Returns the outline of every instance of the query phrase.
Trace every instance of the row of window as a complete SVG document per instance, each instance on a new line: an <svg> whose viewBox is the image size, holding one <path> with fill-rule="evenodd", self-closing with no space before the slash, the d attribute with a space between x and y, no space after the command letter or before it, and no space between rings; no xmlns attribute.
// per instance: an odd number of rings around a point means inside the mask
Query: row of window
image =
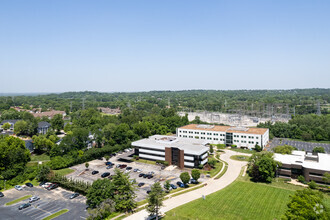
<svg viewBox="0 0 330 220"><path fill-rule="evenodd" d="M190 131L189 130L189 134L196 134L207 135L211 135L213 134L215 136L219 136L219 133L210 133L200 132L194 131L196 132ZM238 137L243 138L247 138L247 136L243 135L232 135L235 137L240 138ZM179 130L179 133L184 132L182 133L187 133L187 131L183 131ZM253 139L254 139L254 136L248 136L248 138ZM225 134L221 134L220 132L220 136L225 136ZM259 139L258 135L256 138L257 139Z"/></svg>
<svg viewBox="0 0 330 220"><path fill-rule="evenodd" d="M237 143L241 142L242 143L247 143L247 141L241 140L242 141L237 140L232 141ZM254 141L248 141L249 144L254 144ZM259 142L255 142L255 144L259 144Z"/></svg>
<svg viewBox="0 0 330 220"><path fill-rule="evenodd" d="M207 138L203 137L195 136L195 139L200 139L198 138L210 140L221 141L225 141L225 139L214 138L208 137ZM242 143L247 143L247 141L241 140L242 141L237 140L233 140L233 142L237 143L241 142ZM194 138L193 136L181 135L179 135L179 137L183 137L185 138L189 137L190 138ZM249 144L254 144L254 141L248 141ZM259 142L256 142L256 144L259 144Z"/></svg>
<svg viewBox="0 0 330 220"><path fill-rule="evenodd" d="M241 135L232 135L235 137L239 138L239 137L243 138L247 138L247 136ZM248 136L248 138L253 139L254 139L254 136ZM256 138L257 139L259 139L258 135Z"/></svg>

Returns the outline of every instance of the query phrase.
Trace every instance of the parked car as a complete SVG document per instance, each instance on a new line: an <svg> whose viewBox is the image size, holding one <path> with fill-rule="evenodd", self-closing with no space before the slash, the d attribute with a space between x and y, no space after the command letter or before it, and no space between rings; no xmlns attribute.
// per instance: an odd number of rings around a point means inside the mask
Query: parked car
<svg viewBox="0 0 330 220"><path fill-rule="evenodd" d="M96 170L94 170L93 172L92 170L92 175L94 175L100 172Z"/></svg>
<svg viewBox="0 0 330 220"><path fill-rule="evenodd" d="M138 174L139 173L143 171L141 169L137 169Z"/></svg>
<svg viewBox="0 0 330 220"><path fill-rule="evenodd" d="M144 173L140 173L139 176L139 177L143 177L145 174Z"/></svg>
<svg viewBox="0 0 330 220"><path fill-rule="evenodd" d="M142 182L138 184L138 187L141 187L146 184Z"/></svg>
<svg viewBox="0 0 330 220"><path fill-rule="evenodd" d="M4 195L1 191L0 193L0 197L4 197Z"/></svg>
<svg viewBox="0 0 330 220"><path fill-rule="evenodd" d="M45 189L50 190L56 189L59 185L57 183L53 183L55 184L52 184Z"/></svg>
<svg viewBox="0 0 330 220"><path fill-rule="evenodd" d="M175 184L171 184L169 185L173 188L171 189L177 189L177 186L173 185Z"/></svg>
<svg viewBox="0 0 330 220"><path fill-rule="evenodd" d="M183 183L178 181L177 184L179 187L184 188L184 184Z"/></svg>
<svg viewBox="0 0 330 220"><path fill-rule="evenodd" d="M121 164L117 164L116 167L116 168L120 168Z"/></svg>
<svg viewBox="0 0 330 220"><path fill-rule="evenodd" d="M25 185L29 187L33 187L33 184L31 183L26 183Z"/></svg>
<svg viewBox="0 0 330 220"><path fill-rule="evenodd" d="M70 196L70 200L71 199L75 198L79 196L79 193L74 193Z"/></svg>
<svg viewBox="0 0 330 220"><path fill-rule="evenodd" d="M149 179L153 178L153 175L150 175L150 174L146 177Z"/></svg>
<svg viewBox="0 0 330 220"><path fill-rule="evenodd" d="M43 184L42 187L45 188L46 188L52 184L51 182L47 182Z"/></svg>
<svg viewBox="0 0 330 220"><path fill-rule="evenodd" d="M122 164L122 166L121 164L119 168L122 169L127 167L127 165L126 164Z"/></svg>
<svg viewBox="0 0 330 220"><path fill-rule="evenodd" d="M19 185L17 185L16 184L15 189L19 191L23 190L23 187Z"/></svg>
<svg viewBox="0 0 330 220"><path fill-rule="evenodd" d="M109 172L106 172L102 174L101 177L104 178L111 175L110 174Z"/></svg>
<svg viewBox="0 0 330 220"><path fill-rule="evenodd" d="M43 181L39 183L39 187L40 185L42 187L46 182L47 181Z"/></svg>
<svg viewBox="0 0 330 220"><path fill-rule="evenodd" d="M152 190L147 190L147 194L149 194L151 191Z"/></svg>
<svg viewBox="0 0 330 220"><path fill-rule="evenodd" d="M21 205L17 208L20 210L24 209L25 208L29 207L32 205L30 203L26 203Z"/></svg>
<svg viewBox="0 0 330 220"><path fill-rule="evenodd" d="M113 165L112 162L108 162L110 161L106 162L105 161L105 165L110 166L108 165Z"/></svg>
<svg viewBox="0 0 330 220"><path fill-rule="evenodd" d="M197 184L199 182L194 179L190 179L189 184Z"/></svg>
<svg viewBox="0 0 330 220"><path fill-rule="evenodd" d="M132 170L132 167L126 167L126 170Z"/></svg>
<svg viewBox="0 0 330 220"><path fill-rule="evenodd" d="M111 165L110 165L106 167L106 169L110 169L114 167Z"/></svg>
<svg viewBox="0 0 330 220"><path fill-rule="evenodd" d="M144 173L143 178L147 178L149 175L150 174L145 174Z"/></svg>
<svg viewBox="0 0 330 220"><path fill-rule="evenodd" d="M133 172L137 172L138 170L139 169L134 169Z"/></svg>
<svg viewBox="0 0 330 220"><path fill-rule="evenodd" d="M29 199L29 203L31 203L35 201L38 201L40 198L38 196L34 196Z"/></svg>

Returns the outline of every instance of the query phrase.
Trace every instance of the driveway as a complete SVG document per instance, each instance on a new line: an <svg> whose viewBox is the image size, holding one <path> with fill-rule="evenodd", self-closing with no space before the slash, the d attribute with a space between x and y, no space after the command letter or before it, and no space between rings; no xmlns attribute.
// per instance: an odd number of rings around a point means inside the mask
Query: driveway
<svg viewBox="0 0 330 220"><path fill-rule="evenodd" d="M205 196L215 192L224 188L233 182L239 175L243 166L244 166L248 163L246 162L233 160L229 158L234 155L242 155L243 153L236 152L228 150L225 150L225 154L221 154L220 158L228 163L228 168L226 173L219 179L211 179L205 182L207 184L206 186L180 195L166 200L162 203L165 205L161 208L161 212L164 213L172 209L192 201L200 198L204 195ZM145 210L142 210L124 219L131 220L143 220L148 217L149 213Z"/></svg>

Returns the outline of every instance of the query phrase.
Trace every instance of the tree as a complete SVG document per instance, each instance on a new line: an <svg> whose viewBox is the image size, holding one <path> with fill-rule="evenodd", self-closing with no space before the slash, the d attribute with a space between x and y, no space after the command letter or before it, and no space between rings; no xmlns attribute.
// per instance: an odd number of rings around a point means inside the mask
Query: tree
<svg viewBox="0 0 330 220"><path fill-rule="evenodd" d="M293 150L295 150L297 149L292 146L288 145L284 145L282 146L276 146L276 147L272 149L275 153L286 154L291 154Z"/></svg>
<svg viewBox="0 0 330 220"><path fill-rule="evenodd" d="M194 169L191 171L191 175L194 180L198 181L198 180L200 177L200 171L198 169Z"/></svg>
<svg viewBox="0 0 330 220"><path fill-rule="evenodd" d="M208 164L213 167L214 167L217 162L217 160L213 158L208 158Z"/></svg>
<svg viewBox="0 0 330 220"><path fill-rule="evenodd" d="M180 174L180 178L184 185L185 185L189 182L190 178L190 176L188 172L184 172Z"/></svg>
<svg viewBox="0 0 330 220"><path fill-rule="evenodd" d="M86 203L92 208L94 208L98 206L105 200L109 198L113 198L113 195L115 191L115 188L111 181L108 179L99 179L95 181L94 181L92 185L89 189L86 196L87 200Z"/></svg>
<svg viewBox="0 0 330 220"><path fill-rule="evenodd" d="M328 172L327 172L323 174L323 176L322 180L326 183L330 183L330 173Z"/></svg>
<svg viewBox="0 0 330 220"><path fill-rule="evenodd" d="M308 185L310 189L317 189L318 187L315 181L314 182L313 180L309 182Z"/></svg>
<svg viewBox="0 0 330 220"><path fill-rule="evenodd" d="M61 130L63 129L64 125L63 116L60 114L56 114L51 120L51 125L53 129L57 131L57 133Z"/></svg>
<svg viewBox="0 0 330 220"><path fill-rule="evenodd" d="M49 166L43 165L39 167L37 173L38 173L36 177L37 180L40 181L46 181L51 171Z"/></svg>
<svg viewBox="0 0 330 220"><path fill-rule="evenodd" d="M20 120L21 121L17 121L15 124L14 129L15 134L19 136L20 135L26 135L28 132L28 123L26 121Z"/></svg>
<svg viewBox="0 0 330 220"><path fill-rule="evenodd" d="M283 219L293 220L294 219L323 219L325 220L330 218L328 207L326 207L323 201L323 196L320 192L309 189L306 189L302 190L297 190L294 195L289 196L291 199L287 205L288 208L283 217Z"/></svg>
<svg viewBox="0 0 330 220"><path fill-rule="evenodd" d="M2 125L2 127L5 131L6 130L10 129L11 125L8 123L6 123Z"/></svg>
<svg viewBox="0 0 330 220"><path fill-rule="evenodd" d="M136 203L134 200L136 196L135 194L135 190L136 188L133 182L130 181L128 173L124 173L119 170L120 169L115 169L115 174L113 177L112 182L115 189L114 194L114 200L116 203L116 210L119 211L123 211L127 212L132 210L136 207Z"/></svg>
<svg viewBox="0 0 330 220"><path fill-rule="evenodd" d="M107 160L105 161L109 161L110 157L111 156L107 155L103 157Z"/></svg>
<svg viewBox="0 0 330 220"><path fill-rule="evenodd" d="M251 179L255 181L268 182L272 182L272 180L275 176L276 171L277 169L280 165L280 163L274 160L273 157L273 153L269 152L257 152L259 153L254 153L249 159L248 170L249 176L253 178Z"/></svg>
<svg viewBox="0 0 330 220"><path fill-rule="evenodd" d="M147 207L147 211L152 215L155 215L157 220L159 219L159 211L163 204L164 197L165 195L159 182L155 182L151 187L151 192L148 194L147 199L148 203Z"/></svg>
<svg viewBox="0 0 330 220"><path fill-rule="evenodd" d="M164 184L164 187L168 192L171 186L170 185L170 181L168 180L166 180Z"/></svg>
<svg viewBox="0 0 330 220"><path fill-rule="evenodd" d="M100 205L94 209L88 209L88 213L89 215L87 219L90 220L101 220L105 219L109 216L115 211L115 202L111 199L105 199Z"/></svg>
<svg viewBox="0 0 330 220"><path fill-rule="evenodd" d="M35 146L35 152L37 153L41 153L45 152L49 153L51 149L52 149L55 144L54 142L48 139L47 139L45 135L38 135L40 136L34 135L32 138L34 146Z"/></svg>
<svg viewBox="0 0 330 220"><path fill-rule="evenodd" d="M214 150L212 145L210 145L210 150L209 150L212 155L214 151Z"/></svg>
<svg viewBox="0 0 330 220"><path fill-rule="evenodd" d="M89 164L87 161L85 164L86 170L88 170Z"/></svg>
<svg viewBox="0 0 330 220"><path fill-rule="evenodd" d="M256 144L254 149L255 149L256 152L261 152L262 151L262 147Z"/></svg>
<svg viewBox="0 0 330 220"><path fill-rule="evenodd" d="M322 147L317 147L313 148L313 151L311 152L316 153L325 153L325 149Z"/></svg>

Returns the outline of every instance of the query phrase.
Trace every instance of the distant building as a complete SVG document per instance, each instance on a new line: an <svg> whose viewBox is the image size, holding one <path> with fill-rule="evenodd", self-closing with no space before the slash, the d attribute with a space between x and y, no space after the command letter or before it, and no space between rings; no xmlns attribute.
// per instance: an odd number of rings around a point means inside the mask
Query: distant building
<svg viewBox="0 0 330 220"><path fill-rule="evenodd" d="M230 126L205 125L202 124L192 124L177 128L177 136L188 139L198 139L205 140L209 143L216 144L237 145L237 147L249 148L250 149L254 148L256 144L260 146L264 147L268 144L269 140L269 129L263 128L234 127Z"/></svg>
<svg viewBox="0 0 330 220"><path fill-rule="evenodd" d="M14 127L17 121L20 121L18 120L5 120L0 123L0 127L2 127L4 124L9 123L11 127L10 126L10 130L14 130Z"/></svg>
<svg viewBox="0 0 330 220"><path fill-rule="evenodd" d="M102 107L98 107L97 109L101 111L101 112L105 114L116 115L121 114L121 111L119 107L114 109L109 108L107 107L108 108Z"/></svg>
<svg viewBox="0 0 330 220"><path fill-rule="evenodd" d="M38 133L41 134L46 134L51 126L51 124L47 122L43 121L41 122L39 122L38 125Z"/></svg>
<svg viewBox="0 0 330 220"><path fill-rule="evenodd" d="M59 114L63 116L61 117L65 117L66 115L65 111L62 111L52 110L50 111L42 112L32 113L34 117L47 117L48 119L52 119L55 115Z"/></svg>
<svg viewBox="0 0 330 220"><path fill-rule="evenodd" d="M274 159L282 163L281 167L278 170L278 175L285 177L292 178L296 178L300 175L304 176L304 177L307 182L312 180L319 183L324 183L323 178L324 173L329 172L330 174L330 154L320 153L310 153L303 151L292 151L292 154L282 154L274 153Z"/></svg>
<svg viewBox="0 0 330 220"><path fill-rule="evenodd" d="M202 140L188 139L171 136L157 135L153 135L148 138L132 142L132 145L135 149L135 155L139 155L139 158L151 160L155 160L166 161L171 165L175 165L180 168L189 167L197 167L200 165L204 165L208 160L208 152L209 148L205 146L206 142Z"/></svg>

